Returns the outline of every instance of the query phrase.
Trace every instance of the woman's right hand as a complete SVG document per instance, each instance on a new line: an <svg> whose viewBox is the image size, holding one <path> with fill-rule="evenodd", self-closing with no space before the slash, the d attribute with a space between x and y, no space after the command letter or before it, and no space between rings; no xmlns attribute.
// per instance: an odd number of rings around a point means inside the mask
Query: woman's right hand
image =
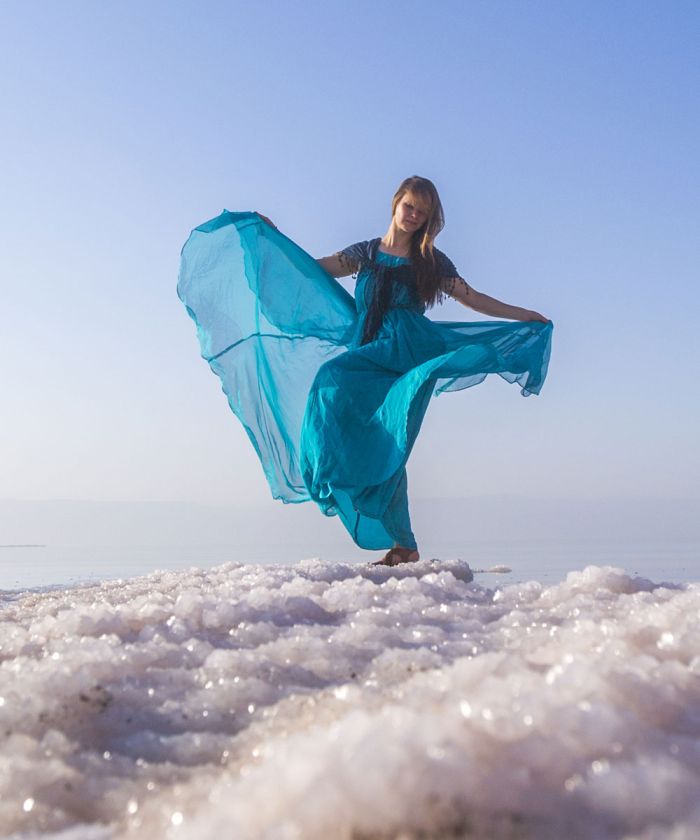
<svg viewBox="0 0 700 840"><path fill-rule="evenodd" d="M256 210L257 215L273 228L277 229L275 224L266 216L257 211Z"/></svg>

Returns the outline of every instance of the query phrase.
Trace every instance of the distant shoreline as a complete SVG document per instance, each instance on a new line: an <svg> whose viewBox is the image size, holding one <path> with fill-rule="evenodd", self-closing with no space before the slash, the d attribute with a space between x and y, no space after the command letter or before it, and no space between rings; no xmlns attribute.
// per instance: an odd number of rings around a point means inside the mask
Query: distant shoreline
<svg viewBox="0 0 700 840"><path fill-rule="evenodd" d="M47 547L47 544L0 544L0 549L5 548L40 548Z"/></svg>

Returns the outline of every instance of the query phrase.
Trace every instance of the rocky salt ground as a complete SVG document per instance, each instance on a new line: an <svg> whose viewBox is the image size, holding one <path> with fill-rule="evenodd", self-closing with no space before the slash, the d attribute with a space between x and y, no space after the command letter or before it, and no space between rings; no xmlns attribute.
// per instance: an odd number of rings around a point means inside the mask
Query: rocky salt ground
<svg viewBox="0 0 700 840"><path fill-rule="evenodd" d="M547 589L535 582L493 590L478 586L465 563L434 565L427 561L397 569L358 567L310 561L291 568L230 564L208 571L165 573L102 585L0 596L0 832L3 836L98 840L123 837L305 840L351 838L675 838L700 837L700 587L658 585L615 569L590 567Z"/></svg>

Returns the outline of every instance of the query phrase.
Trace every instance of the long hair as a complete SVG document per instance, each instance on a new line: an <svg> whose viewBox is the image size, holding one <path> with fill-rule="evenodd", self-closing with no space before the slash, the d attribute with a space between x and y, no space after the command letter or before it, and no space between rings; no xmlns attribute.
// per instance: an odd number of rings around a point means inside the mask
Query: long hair
<svg viewBox="0 0 700 840"><path fill-rule="evenodd" d="M410 255L416 275L417 291L420 298L427 307L431 306L440 301L442 297L440 279L438 275L433 249L434 240L444 226L444 213L436 187L429 179L418 176L411 176L403 181L397 190L392 201L392 219L400 201L407 192L411 192L423 198L431 206L425 223L411 236Z"/></svg>
<svg viewBox="0 0 700 840"><path fill-rule="evenodd" d="M422 226L413 233L410 244L410 257L416 281L416 291L419 298L428 308L442 299L441 283L438 276L433 246L434 239L444 226L444 214L437 190L431 180L418 176L411 176L403 181L392 198L392 220L401 199L408 191L424 199L429 206L428 217ZM372 297L364 323L361 341L362 346L373 340L377 333L390 306L394 274L403 269L374 265L375 279Z"/></svg>

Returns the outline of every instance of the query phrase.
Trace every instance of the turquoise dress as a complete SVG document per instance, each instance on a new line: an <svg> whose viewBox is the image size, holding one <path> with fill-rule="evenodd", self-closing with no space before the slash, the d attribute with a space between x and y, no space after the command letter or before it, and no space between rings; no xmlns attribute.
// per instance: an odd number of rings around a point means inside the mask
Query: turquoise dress
<svg viewBox="0 0 700 840"><path fill-rule="evenodd" d="M287 502L315 501L326 515L338 515L355 542L362 548L416 547L407 502L406 464L432 395L474 386L492 373L520 386L522 395L538 394L547 373L553 324L515 321L438 322L428 319L416 292L410 261L380 252L377 239L351 246L343 252L358 270L354 298L306 252L255 214L226 212L193 230L183 249L177 292L196 324L202 354L220 380L232 411L238 416L258 454L274 497ZM362 344L363 329L379 276L388 269L392 272L390 304L372 341ZM438 272L448 278L457 272L451 262L436 249Z"/></svg>

